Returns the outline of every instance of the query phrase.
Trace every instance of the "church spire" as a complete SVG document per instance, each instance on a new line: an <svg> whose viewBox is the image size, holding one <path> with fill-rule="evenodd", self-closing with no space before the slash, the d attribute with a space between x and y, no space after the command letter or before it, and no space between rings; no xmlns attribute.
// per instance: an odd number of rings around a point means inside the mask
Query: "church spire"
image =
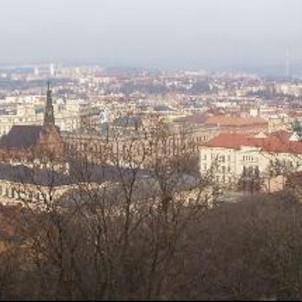
<svg viewBox="0 0 302 302"><path fill-rule="evenodd" d="M52 94L52 92L50 88L50 83L48 80L47 85L47 96L45 109L44 116L44 127L46 128L50 128L54 126L55 126L54 112L53 108L51 92Z"/></svg>

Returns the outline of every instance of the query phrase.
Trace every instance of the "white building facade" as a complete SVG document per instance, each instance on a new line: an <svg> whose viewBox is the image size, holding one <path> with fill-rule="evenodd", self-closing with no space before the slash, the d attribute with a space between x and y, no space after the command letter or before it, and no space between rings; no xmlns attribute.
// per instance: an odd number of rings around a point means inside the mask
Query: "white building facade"
<svg viewBox="0 0 302 302"><path fill-rule="evenodd" d="M295 140L282 141L278 144L273 144L270 137L253 139L249 140L248 138L242 140L242 135L234 134L221 134L201 147L200 152L200 172L203 177L208 178L217 184L228 186L236 186L244 171L248 171L253 175L258 175L264 182L270 191L268 180L279 175L286 176L287 173L297 172L302 170L302 142Z"/></svg>

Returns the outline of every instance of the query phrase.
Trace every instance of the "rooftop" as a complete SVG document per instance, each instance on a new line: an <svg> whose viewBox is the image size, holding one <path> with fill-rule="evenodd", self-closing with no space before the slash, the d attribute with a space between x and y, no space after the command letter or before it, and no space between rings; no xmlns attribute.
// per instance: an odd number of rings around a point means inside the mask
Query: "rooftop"
<svg viewBox="0 0 302 302"><path fill-rule="evenodd" d="M267 121L261 118L257 117L247 117L231 116L219 115L215 115L207 118L208 119L204 122L207 124L223 126L237 126L235 127L249 126L263 124L263 125L267 124Z"/></svg>
<svg viewBox="0 0 302 302"><path fill-rule="evenodd" d="M266 138L259 138L245 134L235 133L223 133L217 136L203 145L205 146L214 148L218 147L223 148L235 149L239 150L243 147L256 147L268 152L281 153L297 153L302 154L302 141L290 140L294 133L283 131L280 131L269 134Z"/></svg>
<svg viewBox="0 0 302 302"><path fill-rule="evenodd" d="M42 130L42 126L30 125L14 125L10 130L8 134L3 136L0 141L0 144L2 148L15 149L19 150L22 149L27 149L31 147L36 145L39 139L40 134Z"/></svg>

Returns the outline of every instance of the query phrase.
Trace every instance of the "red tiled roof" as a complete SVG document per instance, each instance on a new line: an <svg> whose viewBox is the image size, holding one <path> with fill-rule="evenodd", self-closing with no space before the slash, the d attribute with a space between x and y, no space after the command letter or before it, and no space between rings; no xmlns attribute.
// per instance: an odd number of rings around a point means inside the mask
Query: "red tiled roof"
<svg viewBox="0 0 302 302"><path fill-rule="evenodd" d="M226 148L235 149L239 150L242 146L258 147L265 151L269 152L282 153L297 153L302 154L302 141L289 141L291 133L283 131L273 133L266 138L256 138L242 134L236 133L222 133L206 143L204 145L208 147L219 147Z"/></svg>
<svg viewBox="0 0 302 302"><path fill-rule="evenodd" d="M249 145L248 136L243 134L235 133L222 133L205 143L205 146L210 147L220 147L234 149L240 149L241 146L247 146Z"/></svg>
<svg viewBox="0 0 302 302"><path fill-rule="evenodd" d="M278 138L280 140L284 141L288 141L290 138L292 134L292 132L289 132L285 130L278 130L280 131L275 131L269 134L271 135L267 136L273 138L271 137Z"/></svg>
<svg viewBox="0 0 302 302"><path fill-rule="evenodd" d="M261 118L257 117L245 117L233 116L215 115L217 116L212 116L207 119L205 123L207 124L225 126L249 126L262 124L265 125L267 124L267 121Z"/></svg>

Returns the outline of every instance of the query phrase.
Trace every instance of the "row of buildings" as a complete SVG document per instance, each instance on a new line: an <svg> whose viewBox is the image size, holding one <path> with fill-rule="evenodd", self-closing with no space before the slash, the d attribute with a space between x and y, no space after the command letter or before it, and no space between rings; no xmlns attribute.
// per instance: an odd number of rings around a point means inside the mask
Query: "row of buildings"
<svg viewBox="0 0 302 302"><path fill-rule="evenodd" d="M84 128L90 126L95 129L99 129L100 125L98 108L81 99L69 100L57 99L53 106L56 118L55 123L61 130L63 132L73 133L79 131ZM14 125L43 125L45 96L33 96L26 100L19 98L15 98L9 101L3 101L2 104L3 109L0 115L0 136L8 133Z"/></svg>

